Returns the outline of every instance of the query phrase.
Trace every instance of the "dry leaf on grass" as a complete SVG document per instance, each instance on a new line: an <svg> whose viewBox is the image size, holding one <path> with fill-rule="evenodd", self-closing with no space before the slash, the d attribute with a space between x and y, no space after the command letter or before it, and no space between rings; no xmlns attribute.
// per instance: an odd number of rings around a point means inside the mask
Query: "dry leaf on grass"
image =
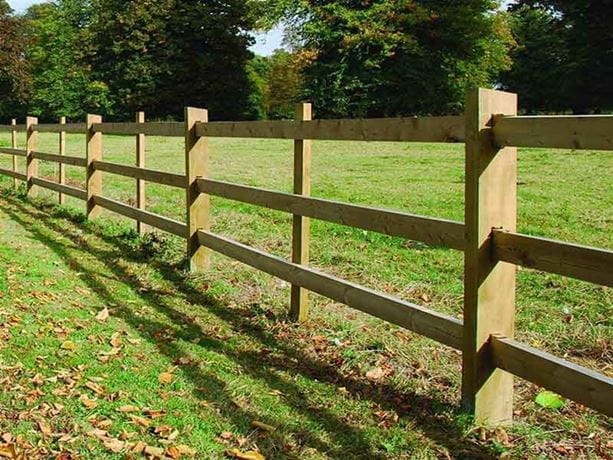
<svg viewBox="0 0 613 460"><path fill-rule="evenodd" d="M238 449L231 449L226 452L228 456L239 459L244 460L265 460L264 456L258 452L254 451L247 451L243 452Z"/></svg>
<svg viewBox="0 0 613 460"><path fill-rule="evenodd" d="M172 383L173 379L173 374L172 374L168 372L164 372L160 374L158 378L159 382L163 384L168 384Z"/></svg>
<svg viewBox="0 0 613 460"><path fill-rule="evenodd" d="M61 349L65 350L72 351L76 350L76 345L74 342L70 341L66 341L61 344Z"/></svg>
<svg viewBox="0 0 613 460"><path fill-rule="evenodd" d="M95 320L102 322L106 321L109 317L110 316L109 313L108 308L105 307L105 308L98 313L95 318L97 319Z"/></svg>

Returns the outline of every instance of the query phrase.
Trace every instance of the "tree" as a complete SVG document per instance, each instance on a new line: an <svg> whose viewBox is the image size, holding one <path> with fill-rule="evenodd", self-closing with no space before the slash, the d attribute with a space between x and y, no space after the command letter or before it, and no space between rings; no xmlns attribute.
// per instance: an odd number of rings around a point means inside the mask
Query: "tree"
<svg viewBox="0 0 613 460"><path fill-rule="evenodd" d="M31 80L27 62L25 58L25 51L27 44L27 38L23 21L13 15L13 11L5 0L0 0L0 117L11 118L23 111L23 107L27 102L29 96Z"/></svg>
<svg viewBox="0 0 613 460"><path fill-rule="evenodd" d="M494 82L498 74L510 64L507 53L511 37L503 17L495 13L498 3L490 0L471 0L459 2L447 0L305 0L293 3L285 12L293 37L293 46L312 54L314 58L304 71L306 93L313 101L320 116L393 116L397 115L455 113L461 111L467 89L476 85L487 86Z"/></svg>
<svg viewBox="0 0 613 460"><path fill-rule="evenodd" d="M252 85L247 72L247 63L253 55L248 49L252 39L248 32L252 27L247 7L243 0L95 0L97 9L100 13L93 27L95 49L91 57L94 73L100 79L107 82L115 99L116 111L115 116L124 117L138 109L144 109L152 116L165 116L182 117L184 107L189 105L208 108L212 119L239 119L257 117L257 109L250 99Z"/></svg>
<svg viewBox="0 0 613 460"><path fill-rule="evenodd" d="M613 1L562 0L518 0L510 8L514 21L520 47L512 71L503 80L506 87L519 86L528 94L537 95L539 91L549 92L554 88L563 107L572 109L576 113L587 113L613 109L613 87L610 83L613 79L613 29L610 24L610 19L613 15ZM561 72L556 81L552 78L536 78L532 84L525 78L530 68L540 72L551 73L549 65L557 65ZM528 27L540 28L542 32L525 33ZM545 110L550 108L546 101L541 101L541 105L536 108ZM541 33L551 34L551 40L540 36ZM537 52L538 46L545 46L547 51Z"/></svg>
<svg viewBox="0 0 613 460"><path fill-rule="evenodd" d="M519 94L521 108L528 113L534 113L540 111L556 111L568 109L568 101L560 93L564 80L564 76L567 72L568 52L565 42L565 30L551 11L523 6L510 15L511 28L516 44L510 54L513 63L512 67L501 75L500 80L502 89Z"/></svg>
<svg viewBox="0 0 613 460"><path fill-rule="evenodd" d="M55 120L61 116L80 120L88 113L108 113L111 108L108 86L103 82L92 78L91 69L86 60L91 41L89 27L93 18L93 12L89 0L58 0L54 2L31 6L26 14L32 44L28 47L27 54L33 77L33 89L30 104L30 112L44 119Z"/></svg>

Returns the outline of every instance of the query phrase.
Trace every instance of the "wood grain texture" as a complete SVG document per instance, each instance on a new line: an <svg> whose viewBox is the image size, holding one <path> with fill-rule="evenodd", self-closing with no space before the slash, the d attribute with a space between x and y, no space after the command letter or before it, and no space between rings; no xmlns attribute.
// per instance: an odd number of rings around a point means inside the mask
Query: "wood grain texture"
<svg viewBox="0 0 613 460"><path fill-rule="evenodd" d="M584 116L497 116L493 128L496 144L501 146L557 148L579 150L583 149L596 150L613 150L613 115L588 115Z"/></svg>
<svg viewBox="0 0 613 460"><path fill-rule="evenodd" d="M87 123L73 123L67 124L58 123L54 124L38 124L33 127L37 132L46 133L59 133L64 132L74 134L82 134L86 131L87 127Z"/></svg>
<svg viewBox="0 0 613 460"><path fill-rule="evenodd" d="M12 155L13 156L26 157L27 155L27 150L23 149L11 148L0 148L0 154Z"/></svg>
<svg viewBox="0 0 613 460"><path fill-rule="evenodd" d="M312 143L310 140L294 140L294 162L293 166L294 194L304 196L309 196L311 192ZM292 262L297 264L308 265L309 259L310 233L310 218L294 213L292 225ZM308 318L308 291L297 285L292 285L290 297L290 319L297 322L305 322ZM306 103L296 105L296 121L308 121L312 119L312 105Z"/></svg>
<svg viewBox="0 0 613 460"><path fill-rule="evenodd" d="M12 130L11 133L11 146L13 150L17 150L18 145L17 140L17 130ZM14 172L18 172L18 160L17 155L12 155L12 169ZM17 176L13 176L14 180L13 182L14 188L18 188L18 182L19 180ZM17 126L16 119L11 119L11 126Z"/></svg>
<svg viewBox="0 0 613 460"><path fill-rule="evenodd" d="M279 278L369 314L423 335L453 348L462 349L462 321L452 317L393 297L335 277L321 272L312 268L299 265L242 244L227 238L199 230L198 235L201 244L215 251Z"/></svg>
<svg viewBox="0 0 613 460"><path fill-rule="evenodd" d="M516 266L503 262L492 261L492 245L490 236L493 228L503 228L509 231L516 231L517 151L514 147L500 149L495 146L491 129L492 120L495 114L515 115L517 110L517 95L479 88L468 95L466 106L466 173L465 208L466 240L464 280L464 332L462 398L464 407L475 415L476 423L493 426L511 422L513 411L513 376L493 366L489 351L489 338L492 333L499 333L509 337L514 336Z"/></svg>
<svg viewBox="0 0 613 460"><path fill-rule="evenodd" d="M40 160L53 162L57 163L70 165L80 167L87 167L87 162L86 158L55 154L35 151L33 154L34 158Z"/></svg>
<svg viewBox="0 0 613 460"><path fill-rule="evenodd" d="M553 240L494 229L493 234L493 241L494 257L499 260L529 268L557 274L611 287L613 287L613 251L568 243Z"/></svg>
<svg viewBox="0 0 613 460"><path fill-rule="evenodd" d="M0 168L0 174L14 178L15 180L26 181L27 179L26 175L17 171L9 170L11 169Z"/></svg>
<svg viewBox="0 0 613 460"><path fill-rule="evenodd" d="M74 187L50 181L40 178L34 178L33 181L36 185L56 192L71 196L81 200L86 201L87 199L87 191Z"/></svg>
<svg viewBox="0 0 613 460"><path fill-rule="evenodd" d="M185 133L184 123L178 122L148 122L144 123L136 122L134 123L96 123L93 128L95 132L118 135L133 135L144 134L150 136L179 137L183 137Z"/></svg>
<svg viewBox="0 0 613 460"><path fill-rule="evenodd" d="M94 168L94 161L102 161L102 134L94 131L93 128L94 123L100 123L102 120L101 116L88 114L87 116L86 129L86 179L87 201L87 216L89 220L99 216L101 209L95 202L94 197L102 194L102 172Z"/></svg>
<svg viewBox="0 0 613 460"><path fill-rule="evenodd" d="M448 116L446 117L431 117L329 120L299 121L256 121L234 122L214 122L197 125L197 134L201 136L216 137L262 138L330 140L386 141L429 142L461 142L464 138L464 118L460 116Z"/></svg>
<svg viewBox="0 0 613 460"><path fill-rule="evenodd" d="M34 158L33 153L36 149L38 134L32 127L37 124L37 118L33 117L27 117L26 122L27 131L26 132L26 165L27 187L27 196L30 198L34 198L38 196L38 189L32 179L38 176L38 160Z"/></svg>
<svg viewBox="0 0 613 460"><path fill-rule="evenodd" d="M146 141L145 134L140 133L136 135L136 167L144 169L146 165ZM136 177L136 207L142 210L146 210L146 183L143 177ZM146 234L148 230L147 225L137 219L136 224L137 232L141 235ZM145 113L141 111L136 113L136 123L141 124L145 123Z"/></svg>
<svg viewBox="0 0 613 460"><path fill-rule="evenodd" d="M96 205L121 215L132 219L139 220L151 226L169 233L185 238L187 234L187 226L180 222L151 212L138 209L118 201L100 196L94 196L94 200Z"/></svg>
<svg viewBox="0 0 613 460"><path fill-rule="evenodd" d="M496 366L510 373L548 389L613 418L613 379L589 369L567 361L500 335L492 335L491 344L493 359Z"/></svg>
<svg viewBox="0 0 613 460"><path fill-rule="evenodd" d="M190 270L194 272L201 271L208 269L210 262L209 251L204 247L200 245L197 234L198 230L208 230L210 226L210 197L198 189L197 180L207 178L209 170L209 157L208 138L196 135L196 123L208 122L208 111L204 109L191 108L187 107L185 111L185 120L184 133L185 137L186 185L186 207L188 235L187 246L187 252Z"/></svg>
<svg viewBox="0 0 613 460"><path fill-rule="evenodd" d="M101 161L94 161L94 169L96 170L128 177L137 178L149 182L185 189L187 183L186 176L182 175L149 169Z"/></svg>
<svg viewBox="0 0 613 460"><path fill-rule="evenodd" d="M66 153L66 131L60 131L59 136L58 142L59 142L58 148L58 152L61 157L64 157ZM64 162L59 162L58 176L58 180L59 184L64 185L66 182L66 170ZM65 196L61 191L58 197L60 206L61 205L65 204ZM59 125L66 125L66 117L61 117L59 121Z"/></svg>
<svg viewBox="0 0 613 460"><path fill-rule="evenodd" d="M197 180L199 190L204 193L267 208L305 216L338 224L405 238L429 244L463 250L465 246L464 225L460 222L409 214L395 211L356 205L313 197L306 197L214 180Z"/></svg>

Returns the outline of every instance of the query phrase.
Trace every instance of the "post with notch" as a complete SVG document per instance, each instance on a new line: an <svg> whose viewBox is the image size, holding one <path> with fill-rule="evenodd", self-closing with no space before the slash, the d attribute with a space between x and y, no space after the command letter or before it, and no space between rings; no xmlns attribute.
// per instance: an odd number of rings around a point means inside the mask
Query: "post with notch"
<svg viewBox="0 0 613 460"><path fill-rule="evenodd" d="M87 202L87 215L88 219L93 219L99 216L101 212L101 208L95 204L94 197L102 195L102 172L95 169L94 161L102 161L102 133L95 131L94 124L102 122L102 116L89 114L88 113L86 121L86 155L87 159L86 176Z"/></svg>
<svg viewBox="0 0 613 460"><path fill-rule="evenodd" d="M507 337L514 337L516 266L503 262L492 260L492 229L499 228L511 231L516 231L517 187L517 149L513 147L501 148L495 145L492 130L492 125L497 115L517 115L517 95L486 89L476 89L469 93L466 103L466 241L464 281L464 337L462 395L464 408L475 415L475 423L493 426L511 422L513 409L513 376L495 367L493 363L489 342L491 334L502 334Z"/></svg>
<svg viewBox="0 0 613 460"><path fill-rule="evenodd" d="M188 107L185 110L185 128L186 172L187 182L186 187L187 241L187 254L190 271L197 272L206 270L210 263L210 251L198 243L198 230L208 231L210 227L210 197L206 194L200 193L196 180L208 177L209 167L209 161L208 138L196 136L196 123L208 123L208 110Z"/></svg>
<svg viewBox="0 0 613 460"><path fill-rule="evenodd" d="M37 133L34 127L38 124L38 119L35 117L27 117L26 120L26 166L27 196L30 198L34 198L38 196L38 186L34 185L33 180L34 178L38 177L38 160L34 156L34 151L36 150L37 140Z"/></svg>
<svg viewBox="0 0 613 460"><path fill-rule="evenodd" d="M310 140L302 139L295 139L294 144L294 194L309 196L311 192L311 168L312 144ZM298 215L293 215L292 263L307 265L309 261L310 229L310 218ZM290 317L293 321L302 322L306 321L308 317L308 308L309 304L308 291L296 285L291 285ZM296 121L312 121L312 106L309 102L296 105Z"/></svg>

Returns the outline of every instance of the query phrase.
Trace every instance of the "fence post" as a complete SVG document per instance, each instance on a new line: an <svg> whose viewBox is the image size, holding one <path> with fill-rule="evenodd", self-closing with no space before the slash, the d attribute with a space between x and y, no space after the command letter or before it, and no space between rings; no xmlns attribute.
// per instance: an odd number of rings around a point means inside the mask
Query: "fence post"
<svg viewBox="0 0 613 460"><path fill-rule="evenodd" d="M139 168L145 168L145 135L140 133L136 135L136 166ZM136 179L136 207L139 209L146 210L146 200L145 181L142 179ZM141 221L137 220L137 232L141 235L145 234L148 230L147 226ZM136 123L145 123L145 113L141 111L136 113Z"/></svg>
<svg viewBox="0 0 613 460"><path fill-rule="evenodd" d="M11 146L13 149L17 149L17 132L15 129L11 131ZM18 168L18 163L17 156L13 154L12 159L12 167L14 172L17 172ZM19 179L15 178L13 180L14 184L14 188L18 188L18 180ZM12 119L10 124L14 127L17 123L16 119Z"/></svg>
<svg viewBox="0 0 613 460"><path fill-rule="evenodd" d="M66 147L66 131L60 131L59 136L59 155L65 155ZM59 163L58 182L63 185L66 183L66 168L64 163ZM59 204L61 205L65 204L65 195L61 191L59 194ZM66 124L66 117L60 117L59 123L62 125Z"/></svg>
<svg viewBox="0 0 613 460"><path fill-rule="evenodd" d="M34 184L32 179L38 176L38 160L34 158L33 153L35 151L37 142L37 133L32 127L38 123L38 119L35 117L26 117L26 124L27 137L26 148L26 168L27 190L27 196L34 199L38 194L38 187Z"/></svg>
<svg viewBox="0 0 613 460"><path fill-rule="evenodd" d="M294 141L294 194L309 196L311 192L311 161L312 145L310 140L301 139ZM304 265L308 264L309 260L310 228L310 219L299 215L293 215L292 262ZM290 317L293 321L302 322L308 319L308 291L296 285L291 285ZM312 106L309 102L296 105L296 121L312 121Z"/></svg>
<svg viewBox="0 0 613 460"><path fill-rule="evenodd" d="M86 120L86 156L87 160L86 177L87 201L87 215L88 219L92 219L98 217L102 209L94 203L94 196L101 195L102 189L102 172L94 169L94 161L98 161L102 160L102 133L94 131L93 124L102 122L101 116L88 114Z"/></svg>
<svg viewBox="0 0 613 460"><path fill-rule="evenodd" d="M517 148L499 148L494 145L491 128L495 114L517 115L517 98L515 94L485 89L475 89L469 93L466 103L466 177L465 214L467 246L465 251L464 286L464 335L462 397L464 408L474 414L476 423L491 425L505 424L511 421L513 409L513 375L495 368L491 359L489 344L490 335L498 333L511 338L514 334L516 265L492 261L491 232L494 227L512 231L516 230Z"/></svg>
<svg viewBox="0 0 613 460"><path fill-rule="evenodd" d="M187 185L186 190L187 224L188 231L187 238L187 254L190 271L194 272L206 270L210 262L210 255L208 250L198 243L197 230L208 230L210 226L210 197L199 192L196 181L199 178L204 178L208 176L209 161L208 138L196 136L195 127L197 122L208 122L208 111L204 109L185 107L185 133L186 169Z"/></svg>

